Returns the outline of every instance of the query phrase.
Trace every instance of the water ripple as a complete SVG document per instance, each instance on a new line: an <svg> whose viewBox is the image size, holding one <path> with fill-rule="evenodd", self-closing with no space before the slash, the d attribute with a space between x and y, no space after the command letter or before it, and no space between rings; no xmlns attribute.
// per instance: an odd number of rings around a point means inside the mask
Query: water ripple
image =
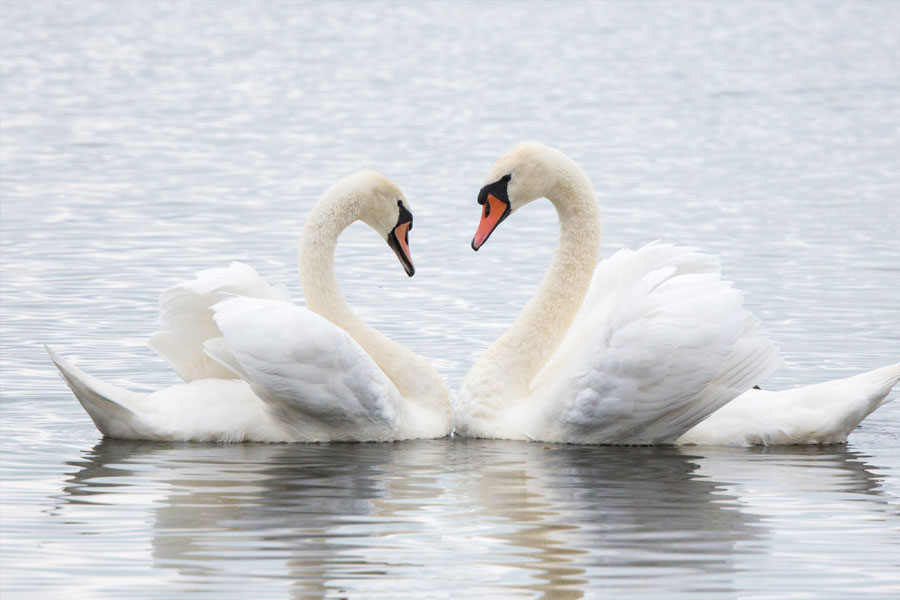
<svg viewBox="0 0 900 600"><path fill-rule="evenodd" d="M605 213L605 253L659 239L692 245L721 256L726 271L782 349L787 364L762 386L776 389L850 374L900 359L900 266L897 143L900 109L898 4L769 4L681 3L677 5L510 3L420 5L172 2L6 3L0 15L2 210L0 217L0 349L2 596L95 598L398 597L594 597L599 595L680 598L897 596L900 489L896 402L878 410L843 448L740 450L615 449L451 440L381 445L217 446L104 441L55 373L40 345L53 344L95 375L145 391L177 381L145 343L155 330L158 293L201 269L241 259L300 298L294 255L303 219L317 196L337 178L364 167L382 170L403 188L417 215L411 244L419 273L410 281L376 235L361 225L349 229L338 247L337 273L349 301L367 321L430 360L455 391L475 357L507 326L532 293L556 243L555 215L548 203L536 203L509 221L478 255L467 249L479 215L474 196L491 161L521 139L541 139L571 153L591 175Z"/></svg>

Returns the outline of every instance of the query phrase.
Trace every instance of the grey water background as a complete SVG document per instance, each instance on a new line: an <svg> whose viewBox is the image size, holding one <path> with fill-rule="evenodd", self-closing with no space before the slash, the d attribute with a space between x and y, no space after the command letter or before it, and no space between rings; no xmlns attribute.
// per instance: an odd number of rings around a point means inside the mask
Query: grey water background
<svg viewBox="0 0 900 600"><path fill-rule="evenodd" d="M2 399L0 429L0 592L4 598L548 597L763 598L898 597L900 590L900 403L889 404L867 419L846 446L751 449L578 447L487 441L443 440L357 445L190 445L103 440L49 363L41 345L50 344L95 375L145 392L177 381L145 344L155 329L158 293L201 269L241 259L303 300L296 278L296 245L305 214L328 184L361 168L378 168L404 188L417 218L410 238L418 275L408 280L386 245L362 225L351 226L339 244L337 266L345 295L367 321L432 361L455 391L472 361L508 325L535 288L555 246L556 218L548 202L536 203L506 222L478 254L467 247L479 219L476 193L492 161L523 139L538 139L570 153L592 177L604 211L606 253L658 239L693 245L721 257L726 271L782 349L786 364L762 386L775 389L842 377L900 360L900 4L888 2L572 3L6 2L0 12L0 222Z"/></svg>

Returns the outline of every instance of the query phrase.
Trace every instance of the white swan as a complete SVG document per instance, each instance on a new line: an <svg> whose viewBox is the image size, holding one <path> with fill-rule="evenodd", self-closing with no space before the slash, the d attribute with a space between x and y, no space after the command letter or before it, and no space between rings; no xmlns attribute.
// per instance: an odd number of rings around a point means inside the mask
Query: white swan
<svg viewBox="0 0 900 600"><path fill-rule="evenodd" d="M546 196L555 206L560 220L560 244L542 284L512 326L485 351L465 377L455 407L456 429L459 435L572 443L643 444L666 443L720 444L841 442L857 423L880 403L900 377L900 364L843 381L785 392L746 391L780 364L776 348L758 333L758 320L743 308L742 294L723 281L717 260L690 249L654 243L635 251L622 250L598 265L602 221L592 185L582 170L564 153L537 143L523 143L493 166L478 197L484 213L471 245L476 251L507 216L533 200ZM824 390L831 402L809 411ZM854 396L853 401L841 402L847 394Z"/></svg>
<svg viewBox="0 0 900 600"><path fill-rule="evenodd" d="M169 360L186 383L145 395L121 389L82 372L48 348L55 365L101 432L111 437L155 440L295 442L324 441L377 441L440 437L449 434L452 423L449 392L438 374L425 360L369 327L351 310L341 294L333 268L335 246L340 232L360 219L386 239L411 277L414 271L407 242L413 219L404 196L390 180L370 170L345 178L332 186L312 209L303 232L299 252L299 270L307 308L296 306L247 266L236 262L229 267L204 271L194 280L163 292L160 307L163 330L152 338L151 346Z"/></svg>

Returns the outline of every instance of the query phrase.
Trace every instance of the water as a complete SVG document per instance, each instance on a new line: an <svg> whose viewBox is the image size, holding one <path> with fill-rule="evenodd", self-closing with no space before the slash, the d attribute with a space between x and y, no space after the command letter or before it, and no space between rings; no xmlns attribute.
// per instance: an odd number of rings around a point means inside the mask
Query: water
<svg viewBox="0 0 900 600"><path fill-rule="evenodd" d="M897 597L900 587L900 403L889 404L865 421L846 447L753 449L598 448L465 440L353 445L229 446L133 443L102 439L50 365L40 345L49 342L93 374L144 391L176 382L173 373L144 344L155 329L158 292L203 268L241 259L302 297L295 275L295 248L305 213L329 183L360 168L378 168L402 186L417 216L411 242L418 275L408 280L391 252L363 225L355 225L341 238L336 265L347 298L367 321L432 361L454 390L476 356L510 323L535 286L555 246L555 217L548 203L536 203L506 222L477 255L467 248L480 214L474 199L491 162L521 139L539 139L571 154L590 174L604 207L606 252L656 239L691 244L718 255L787 361L763 387L780 388L849 375L900 359L900 70L900 5L885 3L398 4L6 2L0 16L2 114L0 247L2 396L0 584L4 598L489 597L573 598L631 594L663 598Z"/></svg>

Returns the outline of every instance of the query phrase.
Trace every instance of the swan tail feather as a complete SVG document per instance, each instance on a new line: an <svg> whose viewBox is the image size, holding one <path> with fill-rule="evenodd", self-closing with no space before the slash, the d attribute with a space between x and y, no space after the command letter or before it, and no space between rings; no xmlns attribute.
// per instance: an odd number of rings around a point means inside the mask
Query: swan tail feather
<svg viewBox="0 0 900 600"><path fill-rule="evenodd" d="M863 384L867 384L875 388L875 394L880 394L883 392L885 398L881 399L885 401L887 396L893 388L900 380L900 362L883 367L851 377L849 380Z"/></svg>
<svg viewBox="0 0 900 600"><path fill-rule="evenodd" d="M857 389L848 392L848 396L861 395L861 399L856 400L858 407L855 411L850 408L849 415L846 419L847 423L845 437L873 412L891 399L890 393L900 380L900 362L886 366L848 378L845 383Z"/></svg>
<svg viewBox="0 0 900 600"><path fill-rule="evenodd" d="M887 401L892 390L900 379L900 362L846 378L834 380L782 392L784 395L793 394L801 408L811 412L814 417L821 438L830 440L822 443L843 443L848 435L868 416Z"/></svg>
<svg viewBox="0 0 900 600"><path fill-rule="evenodd" d="M79 369L48 346L44 347L67 384L100 431L105 435L111 437L129 439L137 439L136 420L139 416L132 407L143 396L103 381Z"/></svg>
<svg viewBox="0 0 900 600"><path fill-rule="evenodd" d="M677 443L704 445L761 445L836 444L845 443L848 435L868 416L887 401L892 390L900 380L900 362L854 376L780 391L751 390L741 395L682 436Z"/></svg>

